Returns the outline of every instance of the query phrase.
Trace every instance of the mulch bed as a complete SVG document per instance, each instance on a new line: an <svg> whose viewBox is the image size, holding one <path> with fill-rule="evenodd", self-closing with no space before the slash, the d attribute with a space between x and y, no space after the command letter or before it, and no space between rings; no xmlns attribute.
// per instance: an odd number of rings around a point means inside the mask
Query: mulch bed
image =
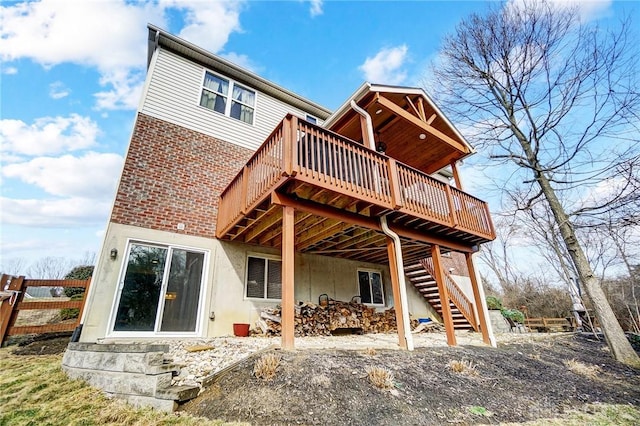
<svg viewBox="0 0 640 426"><path fill-rule="evenodd" d="M630 404L640 407L640 371L629 368L613 360L603 342L579 334L536 341L504 344L495 349L477 346L420 348L412 352L393 350L364 351L326 350L273 351L282 358L274 380L266 381L253 376L254 358L235 366L196 399L185 404L181 409L194 415L230 421L246 421L254 424L375 425L518 422L535 419L558 417L568 410L581 408L593 403ZM393 373L395 387L391 390L381 390L371 385L367 377L366 367L382 367ZM451 360L468 361L474 365L475 373L456 373L447 366ZM597 372L591 376L574 372L566 366L571 359Z"/></svg>

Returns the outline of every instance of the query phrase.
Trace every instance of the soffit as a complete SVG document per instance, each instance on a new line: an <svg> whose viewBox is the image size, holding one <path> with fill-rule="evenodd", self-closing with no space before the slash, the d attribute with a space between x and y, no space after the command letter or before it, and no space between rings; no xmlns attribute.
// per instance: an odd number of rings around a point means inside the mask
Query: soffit
<svg viewBox="0 0 640 426"><path fill-rule="evenodd" d="M473 149L438 108L434 104L422 89L372 85L367 83L360 88L355 95L325 122L325 127L355 141L362 141L361 117L348 104L352 98L368 112L372 119L376 143L383 142L386 146L386 155L424 172L431 174L473 153Z"/></svg>

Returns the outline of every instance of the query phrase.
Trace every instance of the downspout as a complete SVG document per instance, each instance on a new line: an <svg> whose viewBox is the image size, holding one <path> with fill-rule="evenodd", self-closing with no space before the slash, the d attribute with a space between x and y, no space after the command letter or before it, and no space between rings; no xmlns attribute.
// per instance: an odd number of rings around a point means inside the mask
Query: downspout
<svg viewBox="0 0 640 426"><path fill-rule="evenodd" d="M350 103L351 107L360 115L365 118L367 125L367 133L369 141L369 148L376 152L376 143L374 139L373 125L372 122L371 117L366 110L357 105L357 103L352 99Z"/></svg>
<svg viewBox="0 0 640 426"><path fill-rule="evenodd" d="M396 258L397 273L402 310L403 311L402 320L404 327L404 336L408 350L412 351L414 347L411 331L407 299L406 286L403 261L402 256L401 242L399 236L388 227L386 217L382 216L380 220L382 230L393 242ZM367 133L369 140L370 148L374 151L376 151L372 121L370 116L367 111L362 108L352 99L350 103L351 107L366 120Z"/></svg>
<svg viewBox="0 0 640 426"><path fill-rule="evenodd" d="M393 240L394 250L395 250L398 280L402 310L402 320L404 327L404 336L408 350L412 351L414 347L411 331L409 316L404 269L401 246L401 242L399 236L387 226L386 216L382 216L380 219L382 230L385 234Z"/></svg>

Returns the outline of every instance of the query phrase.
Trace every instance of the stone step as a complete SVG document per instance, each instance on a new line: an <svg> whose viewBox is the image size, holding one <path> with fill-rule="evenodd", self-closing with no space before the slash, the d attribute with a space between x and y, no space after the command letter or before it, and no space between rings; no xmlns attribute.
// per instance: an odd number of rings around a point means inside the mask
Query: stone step
<svg viewBox="0 0 640 426"><path fill-rule="evenodd" d="M155 397L159 399L179 401L180 402L187 401L196 397L197 397L201 387L196 386L182 385L180 386L173 386L162 388L156 389Z"/></svg>

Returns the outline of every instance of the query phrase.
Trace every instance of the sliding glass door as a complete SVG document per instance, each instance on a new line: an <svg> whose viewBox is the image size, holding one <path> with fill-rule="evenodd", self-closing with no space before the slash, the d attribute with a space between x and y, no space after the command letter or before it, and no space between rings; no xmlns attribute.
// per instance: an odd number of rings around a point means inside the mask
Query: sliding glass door
<svg viewBox="0 0 640 426"><path fill-rule="evenodd" d="M113 328L113 332L162 332L183 333L196 331L205 259L205 253L186 249L137 243L131 243L129 249L125 273L120 285L120 290Z"/></svg>

